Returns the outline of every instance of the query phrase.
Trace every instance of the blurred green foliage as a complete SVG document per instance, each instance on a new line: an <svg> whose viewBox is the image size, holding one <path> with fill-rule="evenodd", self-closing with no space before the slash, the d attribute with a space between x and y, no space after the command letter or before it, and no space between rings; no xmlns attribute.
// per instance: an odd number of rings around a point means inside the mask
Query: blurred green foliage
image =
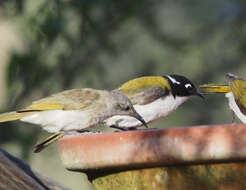
<svg viewBox="0 0 246 190"><path fill-rule="evenodd" d="M145 75L162 75L173 73L185 75L197 85L205 83L225 83L225 73L230 72L246 77L245 53L246 49L246 1L217 0L197 1L192 0L188 1L157 0L153 1L132 1L94 0L89 1L79 0L5 0L0 3L3 16L17 26L23 40L24 50L20 51L13 51L8 66L7 74L8 94L8 108L3 108L2 111L11 110L18 108L34 100L65 89L87 87L112 89L130 79ZM169 117L153 125L163 127L221 123L231 122L230 112L226 101L222 95L207 97L206 103L195 98L189 101ZM25 129L17 127L1 128L0 138L1 142L15 141L22 145L22 156L27 160L31 149L35 142L40 130L36 128L29 127ZM14 122L15 126L23 126L28 124Z"/></svg>

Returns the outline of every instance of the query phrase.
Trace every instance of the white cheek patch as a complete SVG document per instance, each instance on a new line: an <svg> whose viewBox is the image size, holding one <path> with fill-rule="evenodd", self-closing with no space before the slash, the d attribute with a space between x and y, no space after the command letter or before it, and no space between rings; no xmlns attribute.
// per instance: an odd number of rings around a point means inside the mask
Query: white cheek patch
<svg viewBox="0 0 246 190"><path fill-rule="evenodd" d="M181 83L172 77L168 75L167 74L167 78L169 78L173 84L179 84L177 85L181 84Z"/></svg>
<svg viewBox="0 0 246 190"><path fill-rule="evenodd" d="M185 88L191 88L192 87L191 84L187 83L186 85L185 83Z"/></svg>

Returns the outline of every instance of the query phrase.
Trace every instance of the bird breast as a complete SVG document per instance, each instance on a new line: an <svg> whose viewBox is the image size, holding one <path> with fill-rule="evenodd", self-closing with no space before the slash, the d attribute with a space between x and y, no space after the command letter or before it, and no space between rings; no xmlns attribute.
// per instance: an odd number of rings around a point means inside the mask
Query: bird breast
<svg viewBox="0 0 246 190"><path fill-rule="evenodd" d="M84 112L77 110L68 111L60 110L52 110L48 111L43 111L32 114L21 119L21 121L22 121L34 124L40 125L46 130L49 132L54 133L65 131L79 130L84 129L90 127L93 123L91 122L98 122L96 121L92 121L91 118L90 112Z"/></svg>
<svg viewBox="0 0 246 190"><path fill-rule="evenodd" d="M246 123L246 117L241 111L235 101L235 99L232 92L228 92L230 93L226 93L225 96L228 98L229 102L229 106L240 120L244 123Z"/></svg>

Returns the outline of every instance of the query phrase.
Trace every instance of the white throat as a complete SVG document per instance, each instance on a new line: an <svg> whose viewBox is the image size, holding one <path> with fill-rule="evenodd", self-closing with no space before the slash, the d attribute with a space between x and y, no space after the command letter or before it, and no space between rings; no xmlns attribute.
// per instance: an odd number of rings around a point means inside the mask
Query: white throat
<svg viewBox="0 0 246 190"><path fill-rule="evenodd" d="M228 98L229 102L229 106L240 120L244 123L246 123L246 117L241 111L237 105L235 101L235 99L232 92L228 92L230 93L226 93L225 96Z"/></svg>
<svg viewBox="0 0 246 190"><path fill-rule="evenodd" d="M177 107L187 100L190 97L178 97L174 98L173 95L169 95L165 97L162 97L148 104L142 105L134 105L135 110L140 114L147 123L151 122L158 119L163 118L167 116L172 112L177 109ZM140 126L143 124L134 118L129 116L114 116L110 118L104 121L107 126L110 126L115 125L119 127L128 127L126 128Z"/></svg>

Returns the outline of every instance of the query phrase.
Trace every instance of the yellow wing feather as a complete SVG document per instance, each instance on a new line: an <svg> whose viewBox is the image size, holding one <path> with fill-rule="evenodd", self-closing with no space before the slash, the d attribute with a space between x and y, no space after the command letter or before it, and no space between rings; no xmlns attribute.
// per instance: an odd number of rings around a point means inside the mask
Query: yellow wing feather
<svg viewBox="0 0 246 190"><path fill-rule="evenodd" d="M12 121L20 119L30 114L29 112L17 113L19 112L12 111L14 112L9 112L1 114L0 115L0 122Z"/></svg>
<svg viewBox="0 0 246 190"><path fill-rule="evenodd" d="M35 111L40 111L55 110L62 110L64 107L64 105L58 102L39 102L37 103L31 104L31 105L26 107L26 108L18 110L18 112L22 112Z"/></svg>

